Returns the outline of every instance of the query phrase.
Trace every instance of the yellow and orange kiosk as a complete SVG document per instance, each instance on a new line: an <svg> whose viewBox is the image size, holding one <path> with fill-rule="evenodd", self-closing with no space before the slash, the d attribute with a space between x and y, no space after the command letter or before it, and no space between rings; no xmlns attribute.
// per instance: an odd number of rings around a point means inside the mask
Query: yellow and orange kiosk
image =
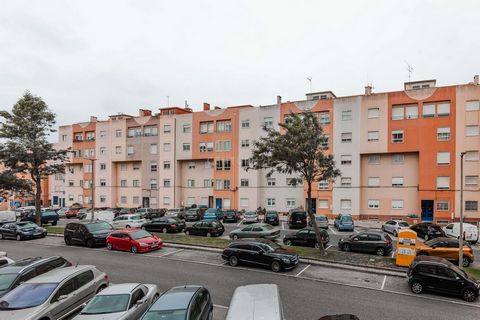
<svg viewBox="0 0 480 320"><path fill-rule="evenodd" d="M404 230L399 230L398 234L396 246L396 265L401 266L409 267L415 258L416 254L417 242L417 234L415 231L408 229Z"/></svg>

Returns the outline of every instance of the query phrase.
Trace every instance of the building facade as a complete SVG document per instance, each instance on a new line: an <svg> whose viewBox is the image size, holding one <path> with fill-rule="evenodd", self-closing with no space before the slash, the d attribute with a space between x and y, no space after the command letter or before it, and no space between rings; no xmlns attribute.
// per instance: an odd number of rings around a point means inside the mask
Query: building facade
<svg viewBox="0 0 480 320"><path fill-rule="evenodd" d="M332 216L341 212L349 213L359 219L379 219L402 218L414 214L425 221L447 222L459 218L461 185L460 154L464 152L464 213L471 222L480 220L478 205L480 194L478 183L480 172L480 87L477 76L472 83L440 87L432 80L405 83L402 91L373 93L371 87L366 87L363 95L337 97L330 91L307 94L305 101L283 102L279 96L273 105L255 107L248 105L220 108L204 103L202 111L194 112L190 109L173 107L162 108L157 112L141 109L136 117L124 114L112 115L106 121L91 117L89 122L59 127L58 148L72 148L71 158L63 177L50 177L49 198L54 205L90 204L94 196L95 207L142 207L169 208L194 205L252 210L259 207L282 212L301 206L305 207L306 191L303 185L292 186L290 182L297 176L277 174L267 177L265 171L246 170L254 141L264 134L263 126L276 128L290 112L312 111L316 114L329 141L324 144L325 152L333 154L342 175L335 181L320 181L314 185L312 205L316 213Z"/></svg>

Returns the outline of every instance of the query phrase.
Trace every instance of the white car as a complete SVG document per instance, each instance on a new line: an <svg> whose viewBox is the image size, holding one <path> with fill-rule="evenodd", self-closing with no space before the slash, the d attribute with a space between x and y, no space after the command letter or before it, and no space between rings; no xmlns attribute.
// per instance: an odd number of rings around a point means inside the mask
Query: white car
<svg viewBox="0 0 480 320"><path fill-rule="evenodd" d="M4 266L8 264L10 264L14 262L15 261L7 257L7 253L5 252L0 252L0 267Z"/></svg>
<svg viewBox="0 0 480 320"><path fill-rule="evenodd" d="M467 223L463 223L464 240L472 244L474 244L478 242L479 235L477 227L475 225ZM442 228L447 236L451 237L456 238L458 239L460 234L460 224L461 223L457 222L456 223L452 223L447 225L447 226Z"/></svg>
<svg viewBox="0 0 480 320"><path fill-rule="evenodd" d="M390 233L392 233L396 238L400 230L409 229L409 224L406 222L402 220L390 220L385 222L382 226L382 231Z"/></svg>
<svg viewBox="0 0 480 320"><path fill-rule="evenodd" d="M248 211L243 214L243 219L242 223L246 224L247 223L255 223L259 222L259 219L257 213L253 211Z"/></svg>
<svg viewBox="0 0 480 320"><path fill-rule="evenodd" d="M121 215L113 219L113 220L112 224L115 229L132 228L141 228L147 221L139 214L124 214L126 215Z"/></svg>
<svg viewBox="0 0 480 320"><path fill-rule="evenodd" d="M0 211L0 225L2 224L16 222L17 218L16 212L14 211Z"/></svg>
<svg viewBox="0 0 480 320"><path fill-rule="evenodd" d="M112 224L114 220L114 216L115 216L113 211L103 210L101 211L95 211L93 217L96 220L100 220L105 221L111 224ZM82 220L92 220L92 212L90 211L91 212L87 212L85 216Z"/></svg>

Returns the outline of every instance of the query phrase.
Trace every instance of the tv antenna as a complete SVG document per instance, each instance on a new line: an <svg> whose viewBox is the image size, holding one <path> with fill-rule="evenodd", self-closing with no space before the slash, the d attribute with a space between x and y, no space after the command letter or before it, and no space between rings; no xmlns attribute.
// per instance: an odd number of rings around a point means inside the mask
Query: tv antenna
<svg viewBox="0 0 480 320"><path fill-rule="evenodd" d="M413 68L406 60L405 62L407 66L407 69L406 69L408 72L409 83L411 80L411 74L412 74L414 69Z"/></svg>
<svg viewBox="0 0 480 320"><path fill-rule="evenodd" d="M167 100L167 107L171 106L170 105L169 100L170 102L170 96L168 95L166 96Z"/></svg>
<svg viewBox="0 0 480 320"><path fill-rule="evenodd" d="M306 78L309 83L310 91L311 94L312 92L312 77L308 77Z"/></svg>

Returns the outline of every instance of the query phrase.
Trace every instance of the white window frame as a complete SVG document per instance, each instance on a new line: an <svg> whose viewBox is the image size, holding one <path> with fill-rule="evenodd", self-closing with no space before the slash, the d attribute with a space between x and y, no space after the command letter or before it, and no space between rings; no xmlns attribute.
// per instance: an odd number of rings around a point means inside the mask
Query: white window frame
<svg viewBox="0 0 480 320"><path fill-rule="evenodd" d="M328 209L329 207L329 203L328 199L318 199L318 208L323 209Z"/></svg>
<svg viewBox="0 0 480 320"><path fill-rule="evenodd" d="M368 208L371 209L377 210L380 209L380 201L377 199L368 199Z"/></svg>
<svg viewBox="0 0 480 320"><path fill-rule="evenodd" d="M368 156L368 164L371 165L379 165L381 160L381 155L375 154L373 154Z"/></svg>
<svg viewBox="0 0 480 320"><path fill-rule="evenodd" d="M402 199L392 199L391 204L391 209L396 210L403 210L404 208L404 200Z"/></svg>
<svg viewBox="0 0 480 320"><path fill-rule="evenodd" d="M451 131L450 127L438 127L437 130L437 141L449 141L450 139Z"/></svg>
<svg viewBox="0 0 480 320"><path fill-rule="evenodd" d="M340 202L340 209L345 210L351 210L352 206L352 202L351 199L341 199Z"/></svg>
<svg viewBox="0 0 480 320"><path fill-rule="evenodd" d="M404 130L392 130L391 135L391 142L394 144L404 143L405 139ZM399 138L395 138L394 135L399 135L401 134L402 136L401 141Z"/></svg>
<svg viewBox="0 0 480 320"><path fill-rule="evenodd" d="M374 119L379 118L380 111L381 110L377 107L373 108L368 108L368 112L367 115L368 119Z"/></svg>
<svg viewBox="0 0 480 320"><path fill-rule="evenodd" d="M352 110L342 110L341 117L342 121L351 121L352 119Z"/></svg>
<svg viewBox="0 0 480 320"><path fill-rule="evenodd" d="M272 207L276 205L276 199L274 198L267 198L266 201L267 204L265 205L268 207Z"/></svg>

